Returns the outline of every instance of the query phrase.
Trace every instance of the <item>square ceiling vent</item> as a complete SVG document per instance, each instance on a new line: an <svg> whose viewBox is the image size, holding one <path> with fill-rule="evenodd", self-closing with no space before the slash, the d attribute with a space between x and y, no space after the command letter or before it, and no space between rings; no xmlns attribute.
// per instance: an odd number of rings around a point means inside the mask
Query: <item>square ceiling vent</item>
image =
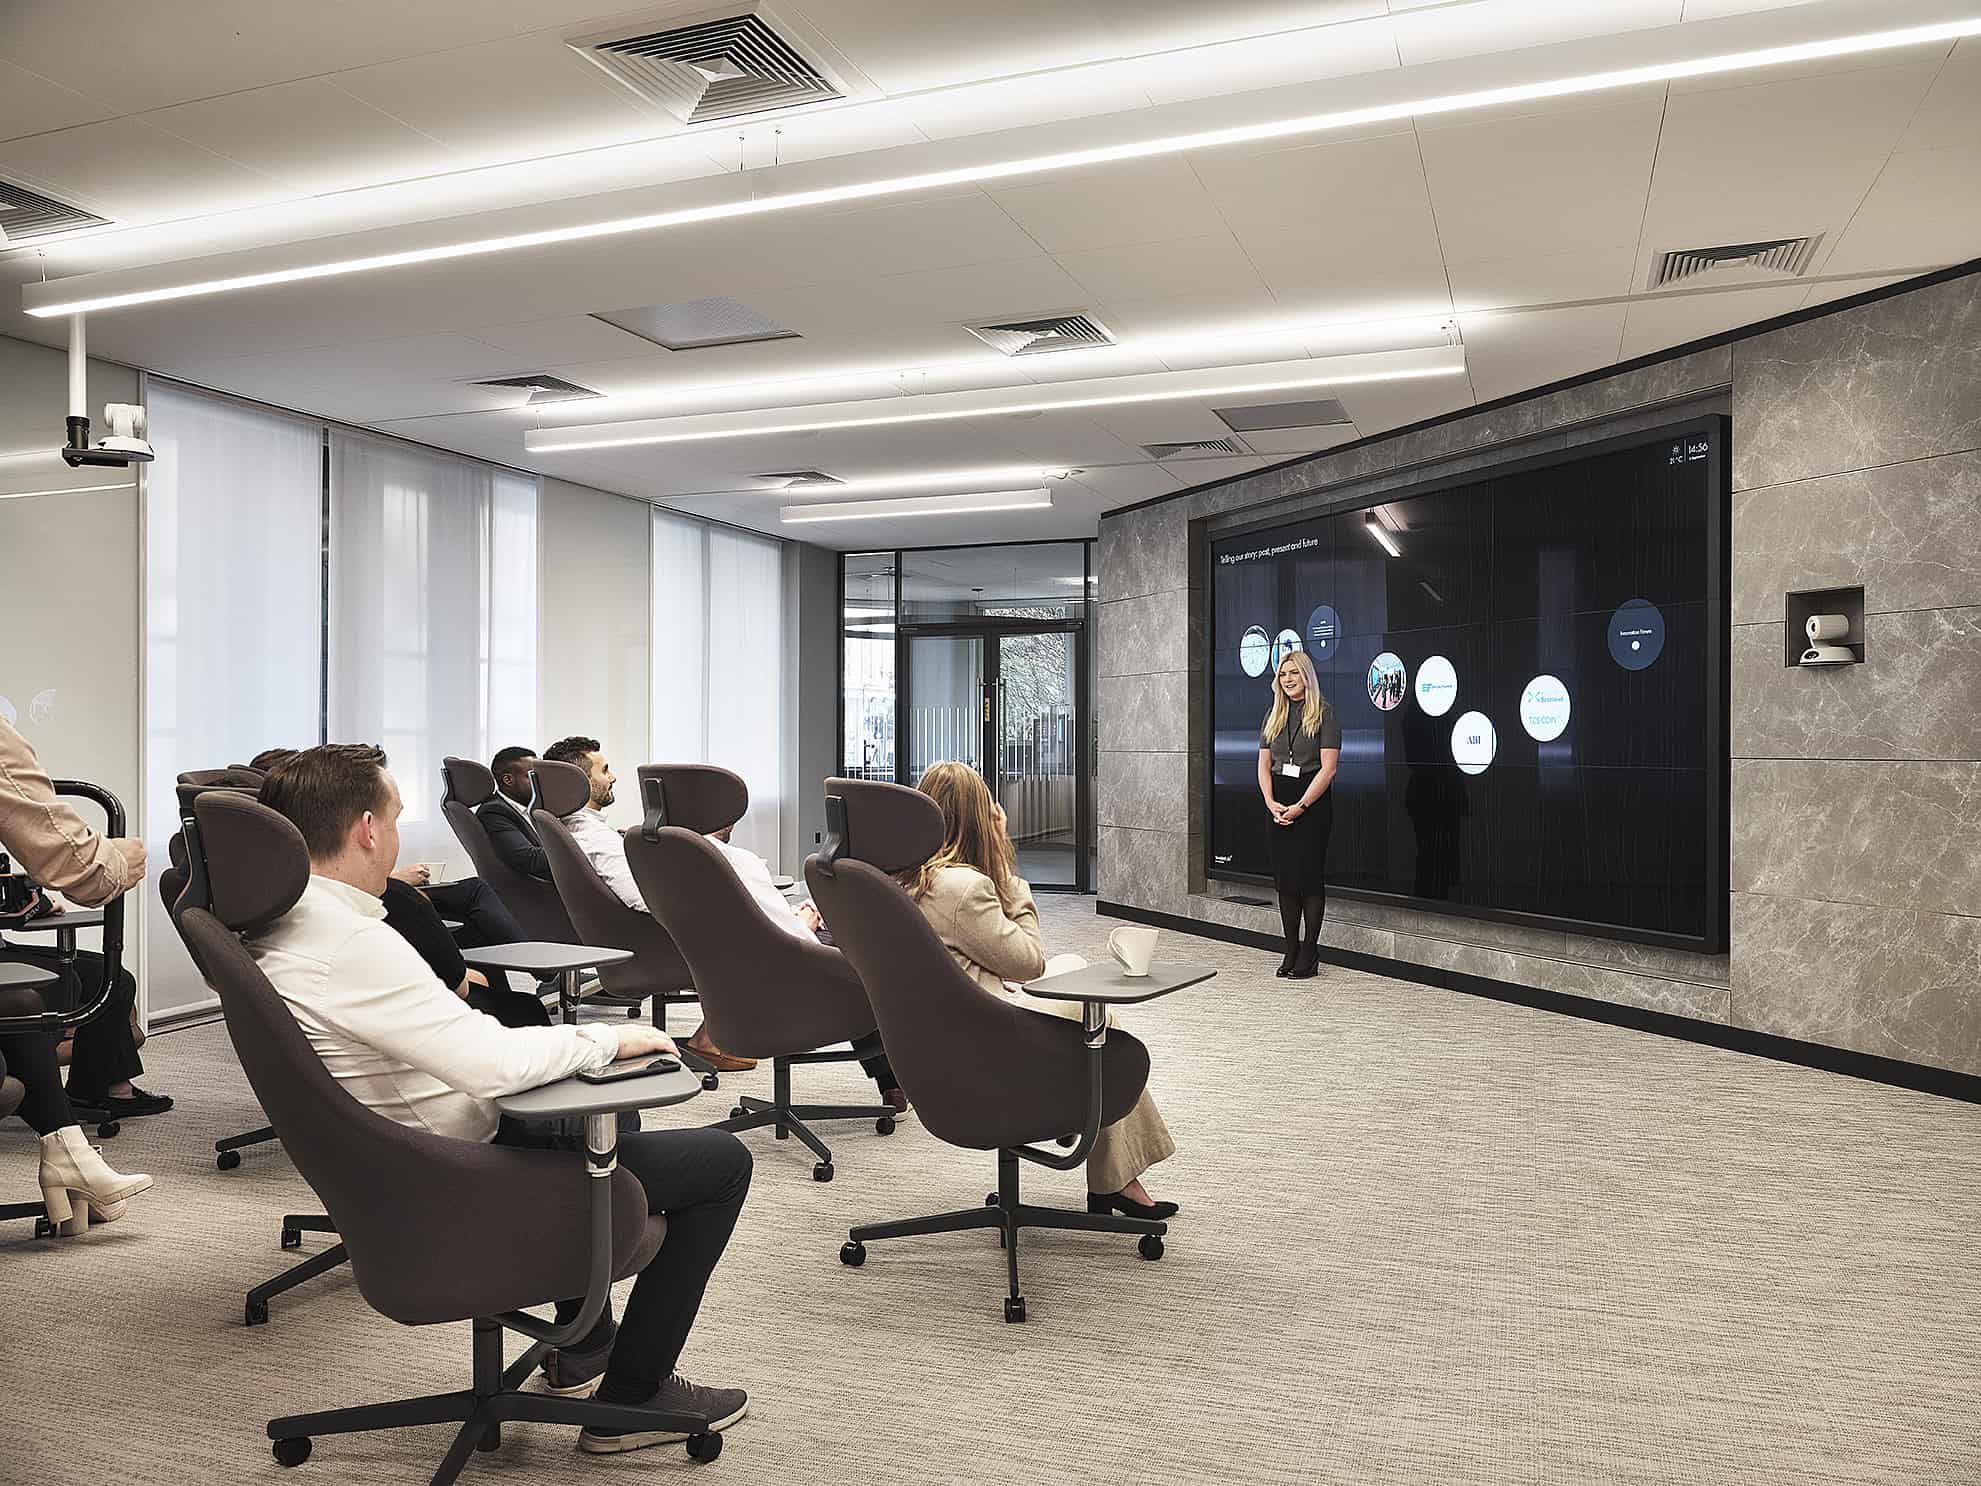
<svg viewBox="0 0 1981 1486"><path fill-rule="evenodd" d="M15 245L82 229L109 225L109 220L68 204L0 179L0 246Z"/></svg>
<svg viewBox="0 0 1981 1486"><path fill-rule="evenodd" d="M772 483L781 487L830 486L844 483L841 479L818 470L775 472L758 474L751 477L756 480Z"/></svg>
<svg viewBox="0 0 1981 1486"><path fill-rule="evenodd" d="M505 378L473 380L469 385L506 390L525 390L530 394L524 406L535 406L549 403L601 398L600 392L546 373L537 373Z"/></svg>
<svg viewBox="0 0 1981 1486"><path fill-rule="evenodd" d="M1172 443L1156 443L1141 446L1150 458L1158 461L1247 454L1251 451L1232 438L1221 438Z"/></svg>
<svg viewBox="0 0 1981 1486"><path fill-rule="evenodd" d="M1115 337L1097 321L1083 312L1004 322L983 322L964 325L971 334L1006 355L1020 356L1114 345Z"/></svg>
<svg viewBox="0 0 1981 1486"><path fill-rule="evenodd" d="M595 313L592 317L668 349L677 351L799 337L799 333L772 320L731 298L715 297L673 304Z"/></svg>
<svg viewBox="0 0 1981 1486"><path fill-rule="evenodd" d="M1281 429L1344 425L1351 421L1344 406L1336 399L1316 399L1290 402L1212 409L1216 416L1234 430L1241 433Z"/></svg>
<svg viewBox="0 0 1981 1486"><path fill-rule="evenodd" d="M1653 266L1648 287L1654 289L1705 276L1742 278L1797 277L1806 272L1822 240L1823 233L1812 236L1732 245L1675 250L1662 253Z"/></svg>
<svg viewBox="0 0 1981 1486"><path fill-rule="evenodd" d="M847 92L812 50L799 41L791 25L765 14L761 6L738 7L691 22L626 28L566 40L570 49L641 98L689 124L739 117L845 97Z"/></svg>

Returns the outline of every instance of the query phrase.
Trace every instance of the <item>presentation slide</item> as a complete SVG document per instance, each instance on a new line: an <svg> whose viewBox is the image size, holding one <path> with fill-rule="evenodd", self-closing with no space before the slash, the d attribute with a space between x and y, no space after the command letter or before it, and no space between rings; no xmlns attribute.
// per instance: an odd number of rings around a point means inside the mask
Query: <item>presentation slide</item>
<svg viewBox="0 0 1981 1486"><path fill-rule="evenodd" d="M1293 647L1307 652L1342 728L1328 875L1331 889L1476 916L1558 924L1578 932L1723 948L1725 833L1724 421L1715 418L1486 471L1349 510L1216 536L1210 547L1211 792L1206 867L1214 878L1269 881L1268 817L1256 784L1260 734L1278 661Z"/></svg>

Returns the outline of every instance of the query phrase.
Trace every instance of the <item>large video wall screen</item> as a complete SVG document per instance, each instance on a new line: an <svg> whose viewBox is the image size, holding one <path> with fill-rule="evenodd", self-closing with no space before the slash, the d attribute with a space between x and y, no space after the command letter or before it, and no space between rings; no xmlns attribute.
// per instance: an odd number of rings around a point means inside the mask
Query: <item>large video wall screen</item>
<svg viewBox="0 0 1981 1486"><path fill-rule="evenodd" d="M1332 890L1445 911L1717 951L1725 946L1725 420L1710 419L1511 465L1336 513L1218 535L1209 546L1211 771L1206 867L1213 878L1269 879L1268 819L1256 782L1259 736L1278 659L1289 647L1307 650L1343 729L1328 877Z"/></svg>

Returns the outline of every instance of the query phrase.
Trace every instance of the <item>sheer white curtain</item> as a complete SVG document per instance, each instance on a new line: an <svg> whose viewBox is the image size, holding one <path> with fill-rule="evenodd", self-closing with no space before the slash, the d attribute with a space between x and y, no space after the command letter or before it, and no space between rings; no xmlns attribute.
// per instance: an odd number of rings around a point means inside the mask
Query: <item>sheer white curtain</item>
<svg viewBox="0 0 1981 1486"><path fill-rule="evenodd" d="M178 825L175 780L180 772L242 762L271 746L307 747L319 741L321 669L321 425L154 381L148 399L151 438L159 456L146 475L145 842L158 871ZM211 999L166 915L147 913L148 998L153 1016Z"/></svg>
<svg viewBox="0 0 1981 1486"><path fill-rule="evenodd" d="M467 459L333 429L331 465L329 735L335 741L375 741L385 749L403 796L401 860L459 860L463 854L439 811L439 761L450 754L486 759L493 733L533 732L536 707L536 482Z"/></svg>
<svg viewBox="0 0 1981 1486"><path fill-rule="evenodd" d="M784 757L783 544L655 510L653 532L653 750L655 762L696 761L716 763L741 775L749 786L751 809L732 834L734 842L778 864L782 843Z"/></svg>

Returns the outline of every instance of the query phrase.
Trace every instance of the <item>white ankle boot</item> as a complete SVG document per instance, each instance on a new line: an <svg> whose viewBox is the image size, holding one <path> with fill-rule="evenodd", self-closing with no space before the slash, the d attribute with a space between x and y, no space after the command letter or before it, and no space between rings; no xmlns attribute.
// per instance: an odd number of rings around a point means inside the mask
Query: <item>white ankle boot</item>
<svg viewBox="0 0 1981 1486"><path fill-rule="evenodd" d="M123 1215L125 1200L149 1189L154 1181L148 1174L118 1174L103 1161L99 1150L86 1142L79 1127L71 1125L42 1137L39 1179L48 1219L63 1237L84 1233L93 1215L100 1222L110 1222Z"/></svg>

